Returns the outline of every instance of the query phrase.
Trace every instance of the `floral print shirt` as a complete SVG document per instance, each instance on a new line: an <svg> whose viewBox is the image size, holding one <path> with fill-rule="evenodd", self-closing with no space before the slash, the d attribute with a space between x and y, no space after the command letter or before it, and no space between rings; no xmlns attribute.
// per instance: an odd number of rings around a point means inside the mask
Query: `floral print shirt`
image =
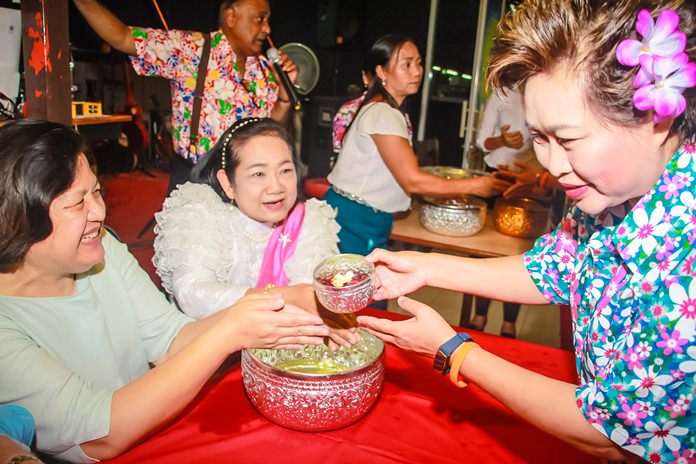
<svg viewBox="0 0 696 464"><path fill-rule="evenodd" d="M339 152L341 148L343 139L347 128L355 117L356 114L365 97L366 93L365 91L360 97L345 102L339 109L333 119L332 132L332 142L334 152Z"/></svg>
<svg viewBox="0 0 696 464"><path fill-rule="evenodd" d="M247 58L243 79L239 74L236 63L236 56L224 34L219 30L211 33L211 47L201 109L197 147L192 148L190 138L194 95L204 40L203 33L177 30L164 31L156 29L131 27L131 32L135 42L137 55L130 59L136 72L140 75L165 77L170 80L172 112L173 139L177 153L194 162L212 148L221 134L237 120L248 117L270 117L272 109L278 97L278 87L268 61L262 56Z"/></svg>
<svg viewBox="0 0 696 464"><path fill-rule="evenodd" d="M332 132L332 143L334 152L339 153L342 146L342 143L346 130L353 120L365 98L367 92L364 92L360 97L347 101L340 107L333 119ZM409 139L412 137L412 125L407 114L405 114Z"/></svg>
<svg viewBox="0 0 696 464"><path fill-rule="evenodd" d="M574 342L580 382L576 392L577 404L588 421L614 442L651 463L670 462L694 462L696 458L696 416L692 407L696 386L696 200L695 192L696 144L689 140L674 155L657 184L638 201L612 208L597 216L590 216L574 207L555 231L538 239L533 249L524 255L524 262L535 284L550 302L569 305L573 316Z"/></svg>

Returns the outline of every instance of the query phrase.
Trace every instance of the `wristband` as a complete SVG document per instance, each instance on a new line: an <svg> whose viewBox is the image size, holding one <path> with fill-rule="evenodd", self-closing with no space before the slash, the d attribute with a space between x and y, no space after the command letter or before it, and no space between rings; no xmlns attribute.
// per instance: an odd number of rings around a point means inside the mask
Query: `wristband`
<svg viewBox="0 0 696 464"><path fill-rule="evenodd" d="M468 384L462 380L458 379L461 377L459 371L462 363L465 358L472 349L479 346L476 342L468 342L459 348L455 354L452 363L450 373L450 381L455 385L460 388L465 388Z"/></svg>

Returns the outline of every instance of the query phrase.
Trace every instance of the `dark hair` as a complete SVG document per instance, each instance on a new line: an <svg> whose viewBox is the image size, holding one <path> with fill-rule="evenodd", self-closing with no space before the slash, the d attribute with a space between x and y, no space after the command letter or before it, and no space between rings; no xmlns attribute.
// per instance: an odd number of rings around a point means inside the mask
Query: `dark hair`
<svg viewBox="0 0 696 464"><path fill-rule="evenodd" d="M388 34L378 39L371 47L363 64L362 70L372 77L372 82L367 91L365 97L355 113L357 115L364 105L369 103L372 98L380 94L389 105L401 111L405 115L404 101L401 105L397 105L393 97L384 87L376 72L377 65L386 67L392 58L397 56L404 44L408 42L414 43L412 39L404 35L398 34ZM344 133L347 134L356 118L354 117L347 126Z"/></svg>
<svg viewBox="0 0 696 464"><path fill-rule="evenodd" d="M217 178L217 173L222 167L222 157L225 156L225 171L231 183L234 183L235 172L240 163L239 151L253 138L257 136L268 135L281 138L287 145L291 152L298 179L298 196L300 191L299 186L300 175L299 166L299 161L295 153L290 135L286 129L278 122L270 118L246 118L237 121L222 134L212 149L197 162L192 171L191 182L209 185L226 203L231 201L225 193Z"/></svg>
<svg viewBox="0 0 696 464"><path fill-rule="evenodd" d="M529 79L537 74L550 72L559 65L564 65L578 76L586 103L591 110L608 121L625 126L634 126L643 121L647 113L634 108L632 98L634 91L632 83L639 66L632 68L620 64L616 57L616 49L621 40L628 38L640 39L635 29L638 11L646 8L654 17L667 8L674 10L680 17L679 30L685 33L687 40L685 52L692 62L696 62L696 3L692 0L634 0L618 2L609 2L597 0L527 0L512 13L502 20L499 26L500 32L494 44L488 74L488 82L497 93L505 93L506 89L522 88ZM683 139L696 137L696 87L683 92L687 102L686 111L674 120L669 135L677 134Z"/></svg>
<svg viewBox="0 0 696 464"><path fill-rule="evenodd" d="M398 34L388 34L380 38L373 44L368 53L364 67L365 72L372 75L373 81L369 88L363 103L363 105L375 96L381 95L389 105L403 111L402 106L397 105L393 97L384 87L376 72L377 66L386 67L389 62L398 54L405 43L409 42L414 43L412 39L404 35Z"/></svg>
<svg viewBox="0 0 696 464"><path fill-rule="evenodd" d="M63 125L51 122L28 119L10 122L0 128L0 218L0 272L6 273L15 270L23 261L28 251L32 245L45 239L52 233L53 227L49 214L49 208L52 201L70 187L74 180L78 156L86 150L85 141L78 133Z"/></svg>

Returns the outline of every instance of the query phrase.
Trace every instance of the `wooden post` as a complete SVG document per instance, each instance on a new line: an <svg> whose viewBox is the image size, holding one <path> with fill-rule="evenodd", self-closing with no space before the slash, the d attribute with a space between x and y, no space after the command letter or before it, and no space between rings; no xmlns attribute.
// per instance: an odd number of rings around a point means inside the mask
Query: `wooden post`
<svg viewBox="0 0 696 464"><path fill-rule="evenodd" d="M42 119L71 125L71 84L68 18L68 0L21 0L23 44L23 53L26 94L27 116L31 118Z"/></svg>

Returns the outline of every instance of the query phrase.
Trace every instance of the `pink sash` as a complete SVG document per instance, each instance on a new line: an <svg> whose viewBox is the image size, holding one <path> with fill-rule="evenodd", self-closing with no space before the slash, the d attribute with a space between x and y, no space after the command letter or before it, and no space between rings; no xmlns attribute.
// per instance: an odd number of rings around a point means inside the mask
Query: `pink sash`
<svg viewBox="0 0 696 464"><path fill-rule="evenodd" d="M263 288L270 284L277 286L287 286L287 278L284 267L287 260L293 255L296 248L304 217L305 207L304 203L298 202L293 209L280 226L276 227L266 247L256 287Z"/></svg>

